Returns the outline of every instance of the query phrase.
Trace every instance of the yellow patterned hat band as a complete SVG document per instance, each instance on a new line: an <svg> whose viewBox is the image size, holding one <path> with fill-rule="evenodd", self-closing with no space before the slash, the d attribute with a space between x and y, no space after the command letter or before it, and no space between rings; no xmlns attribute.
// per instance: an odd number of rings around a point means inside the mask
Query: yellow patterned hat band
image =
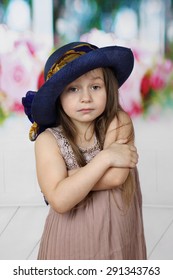
<svg viewBox="0 0 173 280"><path fill-rule="evenodd" d="M35 141L39 133L39 127L37 123L35 122L34 122L31 127L29 131L29 138L31 141Z"/></svg>
<svg viewBox="0 0 173 280"><path fill-rule="evenodd" d="M53 75L57 72L63 67L70 62L82 55L86 53L82 52L76 52L73 50L69 50L71 51L66 52L62 58L58 62L54 63L50 70L48 72L47 77L46 81L47 80Z"/></svg>
<svg viewBox="0 0 173 280"><path fill-rule="evenodd" d="M92 51L97 48L96 46L86 43L81 43L83 42L76 44L70 50L68 49L60 55L59 56L58 50L53 53L48 60L45 66L45 71L44 69L45 75L45 79L46 81L53 75L70 62L83 55L87 54L87 53ZM58 58L56 58L56 57L56 52L58 56ZM51 59L52 56L52 61Z"/></svg>

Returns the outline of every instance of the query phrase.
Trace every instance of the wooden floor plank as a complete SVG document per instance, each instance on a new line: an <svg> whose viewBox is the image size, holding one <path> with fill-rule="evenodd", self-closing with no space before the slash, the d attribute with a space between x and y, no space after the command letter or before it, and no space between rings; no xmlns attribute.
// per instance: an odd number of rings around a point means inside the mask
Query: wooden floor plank
<svg viewBox="0 0 173 280"><path fill-rule="evenodd" d="M0 235L1 235L8 225L15 215L18 210L19 207L0 207Z"/></svg>
<svg viewBox="0 0 173 280"><path fill-rule="evenodd" d="M38 243L40 239L42 233L45 220L48 211L48 207L20 207L11 221L3 232L0 237L0 259L5 259L5 260L9 259L13 260L18 259L27 259L31 253Z"/></svg>
<svg viewBox="0 0 173 280"><path fill-rule="evenodd" d="M155 247L151 255L150 259L165 260L173 260L173 218L171 222L169 225L165 230L164 234L161 236L159 241Z"/></svg>
<svg viewBox="0 0 173 280"><path fill-rule="evenodd" d="M155 249L155 247L158 243L162 235L164 234L165 230L171 222L172 221L173 213L173 208L166 208L148 207L144 207L143 211L144 217L144 223L145 235L147 244L148 258L152 260L152 254Z"/></svg>
<svg viewBox="0 0 173 280"><path fill-rule="evenodd" d="M37 259L38 252L39 248L40 241L34 246L36 247L32 248L31 252L29 254L26 259L29 260L33 260Z"/></svg>

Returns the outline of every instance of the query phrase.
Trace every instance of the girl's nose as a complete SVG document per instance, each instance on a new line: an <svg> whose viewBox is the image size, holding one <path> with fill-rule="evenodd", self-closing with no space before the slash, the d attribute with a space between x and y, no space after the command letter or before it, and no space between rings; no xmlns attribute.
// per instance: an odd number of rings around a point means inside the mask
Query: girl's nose
<svg viewBox="0 0 173 280"><path fill-rule="evenodd" d="M81 95L81 100L79 100L83 103L87 103L92 101L91 93L87 90L84 90Z"/></svg>

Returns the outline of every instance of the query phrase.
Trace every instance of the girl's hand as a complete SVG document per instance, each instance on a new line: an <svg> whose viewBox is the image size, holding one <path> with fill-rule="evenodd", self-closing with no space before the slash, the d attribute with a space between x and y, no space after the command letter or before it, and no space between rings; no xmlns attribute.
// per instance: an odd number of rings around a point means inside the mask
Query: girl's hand
<svg viewBox="0 0 173 280"><path fill-rule="evenodd" d="M110 145L109 146L109 147L104 150L107 151L110 161L110 163L111 167L126 168L134 168L138 162L138 157L137 150L135 146L131 144L125 144L129 141L126 139L120 139Z"/></svg>

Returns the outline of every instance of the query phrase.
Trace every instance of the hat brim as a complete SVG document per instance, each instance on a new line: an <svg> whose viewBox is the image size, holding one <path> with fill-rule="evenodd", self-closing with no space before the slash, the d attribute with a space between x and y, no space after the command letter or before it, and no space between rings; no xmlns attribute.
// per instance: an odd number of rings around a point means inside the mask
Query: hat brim
<svg viewBox="0 0 173 280"><path fill-rule="evenodd" d="M70 62L53 75L49 80L45 82L35 95L32 104L32 115L35 122L40 125L47 126L51 125L56 123L57 114L56 101L67 85L79 77L88 72L94 69L102 67L104 68L107 67L111 68L114 72L118 82L119 87L125 82L131 73L134 65L134 57L131 49L118 46L110 46L96 49L90 52L85 54L74 60Z"/></svg>

